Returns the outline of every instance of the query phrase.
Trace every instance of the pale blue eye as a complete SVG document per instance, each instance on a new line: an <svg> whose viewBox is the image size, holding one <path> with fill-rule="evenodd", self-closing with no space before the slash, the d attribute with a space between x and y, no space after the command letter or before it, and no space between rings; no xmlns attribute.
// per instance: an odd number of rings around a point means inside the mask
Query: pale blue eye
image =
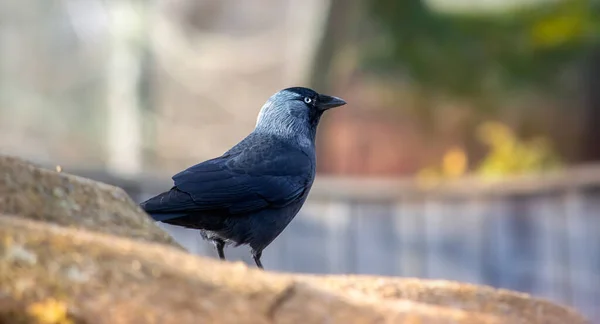
<svg viewBox="0 0 600 324"><path fill-rule="evenodd" d="M310 104L312 101L312 99L308 97L306 97L305 96L304 101L306 104Z"/></svg>

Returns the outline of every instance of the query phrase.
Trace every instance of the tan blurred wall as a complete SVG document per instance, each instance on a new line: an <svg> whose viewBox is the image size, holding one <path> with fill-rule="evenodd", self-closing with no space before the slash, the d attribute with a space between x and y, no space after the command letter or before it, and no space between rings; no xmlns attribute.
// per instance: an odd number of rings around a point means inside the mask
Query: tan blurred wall
<svg viewBox="0 0 600 324"><path fill-rule="evenodd" d="M150 168L173 171L221 154L248 134L254 126L257 114L264 102L275 92L289 86L306 85L309 70L320 35L323 20L326 16L327 2L319 0L300 1L296 0L206 1L187 0L161 6L151 33L155 64L152 80L155 90L155 132L152 136L154 153L147 161Z"/></svg>
<svg viewBox="0 0 600 324"><path fill-rule="evenodd" d="M0 0L0 154L19 155L38 162L96 169L106 168L120 175L134 174L146 169L168 174L194 163L220 154L240 140L253 128L259 109L271 94L287 86L306 85L311 64L327 13L329 1L315 0L220 0L133 1L129 0L66 0L56 3L39 0L20 1Z"/></svg>

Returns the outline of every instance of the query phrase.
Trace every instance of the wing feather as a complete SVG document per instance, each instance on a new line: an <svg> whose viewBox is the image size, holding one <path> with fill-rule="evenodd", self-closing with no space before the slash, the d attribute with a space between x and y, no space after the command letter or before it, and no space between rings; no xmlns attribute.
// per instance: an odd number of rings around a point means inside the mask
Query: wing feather
<svg viewBox="0 0 600 324"><path fill-rule="evenodd" d="M314 176L314 164L310 158L300 150L291 150L285 146L279 149L270 151L270 154L260 154L247 150L235 156L227 155L195 165L173 176L174 186L170 190L141 204L142 208L157 220L172 219L191 212L206 211L219 212L232 215L254 212L269 207L283 207L300 199L311 184Z"/></svg>

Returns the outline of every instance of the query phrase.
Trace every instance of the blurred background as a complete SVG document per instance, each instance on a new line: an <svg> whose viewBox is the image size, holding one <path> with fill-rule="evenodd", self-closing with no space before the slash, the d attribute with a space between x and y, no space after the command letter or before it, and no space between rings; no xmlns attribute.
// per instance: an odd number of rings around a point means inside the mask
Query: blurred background
<svg viewBox="0 0 600 324"><path fill-rule="evenodd" d="M318 273L354 273L448 279L519 290L573 306L600 324L600 1L588 0L219 0L20 0L0 0L0 153L20 156L38 163L123 187L137 202L169 188L174 172L221 154L252 131L259 109L270 95L288 86L309 86L318 91L344 98L349 104L326 114L318 131L318 178L304 210L263 254L266 269ZM194 231L163 226L193 253L215 257L217 252ZM226 256L253 264L246 248L227 249Z"/></svg>

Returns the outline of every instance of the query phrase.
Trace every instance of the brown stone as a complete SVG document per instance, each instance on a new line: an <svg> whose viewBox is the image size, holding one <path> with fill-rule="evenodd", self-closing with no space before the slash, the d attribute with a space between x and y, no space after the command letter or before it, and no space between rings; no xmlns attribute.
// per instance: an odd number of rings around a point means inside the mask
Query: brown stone
<svg viewBox="0 0 600 324"><path fill-rule="evenodd" d="M539 298L534 298L527 294L501 289L496 289L486 286L461 283L442 280L425 280L413 278L401 278L366 276L315 276L303 275L298 277L320 286L322 288L351 293L362 294L391 301L396 300L409 300L415 302L457 309L499 317L505 320L510 319L509 323L545 323L549 324L574 323L586 323L586 319L570 308L561 306Z"/></svg>
<svg viewBox="0 0 600 324"><path fill-rule="evenodd" d="M143 212L122 189L83 178L37 167L22 160L12 157L0 156L0 213L16 215L33 220L39 220L66 226L89 229L95 231L141 240L168 244L172 246L180 247L167 233L154 224L150 217Z"/></svg>
<svg viewBox="0 0 600 324"><path fill-rule="evenodd" d="M6 216L0 216L0 315L0 324L17 318L24 323L39 323L34 320L40 316L60 319L65 323L198 323L397 323L501 323L497 317L479 313L415 303L408 301L396 302L361 294L347 294L342 291L328 290L288 275L270 273L247 267L241 263L228 263L193 256L164 245L143 242Z"/></svg>

